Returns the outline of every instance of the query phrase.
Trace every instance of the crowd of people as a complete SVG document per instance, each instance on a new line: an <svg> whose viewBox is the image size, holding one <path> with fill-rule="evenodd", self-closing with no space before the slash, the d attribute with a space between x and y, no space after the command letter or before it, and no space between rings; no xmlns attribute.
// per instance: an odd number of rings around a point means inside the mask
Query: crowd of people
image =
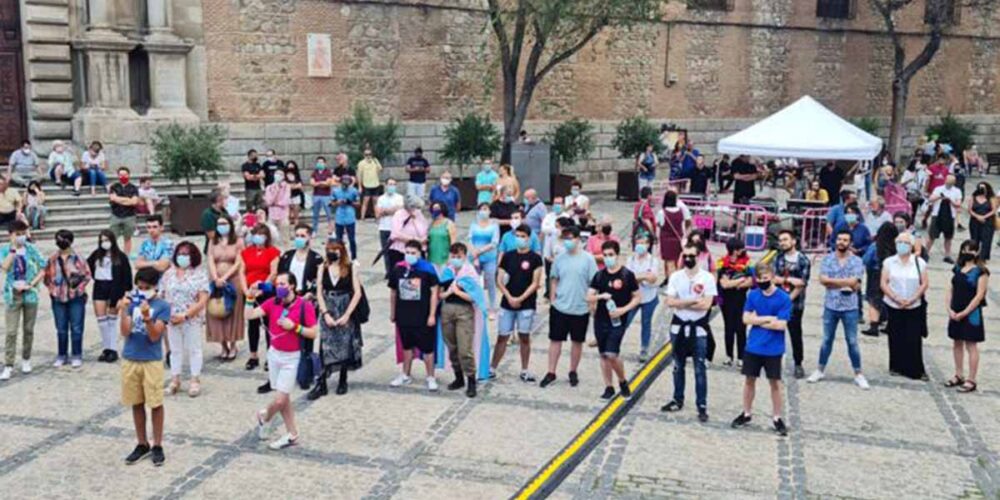
<svg viewBox="0 0 1000 500"><path fill-rule="evenodd" d="M314 400L328 394L328 378L337 373L336 395L348 393L348 374L363 365L363 328L372 313L362 281L357 229L371 215L381 243L377 255L390 295L389 319L396 329L400 373L388 383L395 388L413 383L413 361L422 362L426 390L439 391L438 370L450 368L454 377L445 389L476 397L478 384L496 378L509 344L519 345L519 381L544 388L558 382L563 346L569 340L568 384L578 386L580 361L591 330L599 356L604 400L632 396L621 350L625 333L640 315L639 361L646 362L653 347L654 313L662 300L672 313L667 328L673 349L673 395L661 410L679 412L685 404L685 367L689 357L694 367L696 416L708 420L708 362L714 359L715 340L709 320L719 306L724 323L725 366L736 366L746 378L742 411L731 424L737 428L751 422L756 380L763 369L771 388L773 429L784 436L781 378L786 330L791 341L795 378L806 378L802 323L814 260L801 251L795 229L781 229L773 256L753 262L741 237L726 239L722 256L711 252L711 235L694 228L681 193L667 189L656 207L653 180L659 161L650 148L636 159L642 186L630 228L616 227L613 219L594 210L579 181L547 205L533 188L521 189L513 167L484 160L475 178L476 202L463 200L447 171L430 190L425 190L431 165L418 148L406 163L407 187L405 195L368 148L354 167L342 151L331 168L320 155L307 180L296 164L267 149L263 162L252 149L241 169L245 191L244 208L221 182L201 220L205 241L174 240L165 233L161 206L150 184L135 186L124 166L106 191L113 216L88 256L78 255L75 234L64 228L55 233L56 252L42 256L31 235L38 212L9 198L16 215L6 218L10 242L0 247L6 309L5 359L0 381L12 377L21 333L21 373L32 372L31 353L40 296L47 290L55 321L58 350L53 366L81 368L87 303L91 302L103 344L98 362L121 363L123 403L132 409L138 444L125 461L132 464L148 456L159 466L163 461L164 396L183 392L197 398L203 390L204 342L219 344L218 362L234 362L247 341L246 370L267 369L267 379L256 391L276 395L256 416L258 437L268 439L272 419L280 413L287 431L269 445L278 450L300 442L290 395L297 384ZM823 288L823 335L816 368L806 380L815 384L825 377L838 327L842 327L857 387L868 389L858 342L865 297L869 307L869 335L887 331L890 373L926 381L921 345L927 334L927 262L935 240L943 236L947 262L964 198L953 168L943 173L943 153L925 167L923 154L906 170L926 179L918 189L931 227L924 241L922 223L907 212L887 214L877 195L862 209L856 192L829 184L828 167L803 185L818 199L837 200L828 214L830 251L819 258L819 286ZM960 245L948 294L949 336L954 340L955 374L947 383L961 392L975 392L992 233L996 223L996 199L989 183L980 181L968 201L970 239ZM54 145L48 166L53 183L103 186L103 156L96 141L86 153L86 168ZM762 171L742 156L728 165L736 203L752 201ZM532 337L547 305L549 350L540 381L530 369ZM45 198L32 170L30 144L25 143L8 179L35 183L35 207ZM673 176L708 171L703 158L688 142ZM729 182L719 163L704 183L724 192ZM465 201L476 213L469 227L459 227L455 217ZM878 190L896 182L894 170L871 178ZM144 209L145 236L133 255L132 241ZM151 410L153 439L146 438L146 407ZM0 209L4 209L10 188L1 180Z"/></svg>

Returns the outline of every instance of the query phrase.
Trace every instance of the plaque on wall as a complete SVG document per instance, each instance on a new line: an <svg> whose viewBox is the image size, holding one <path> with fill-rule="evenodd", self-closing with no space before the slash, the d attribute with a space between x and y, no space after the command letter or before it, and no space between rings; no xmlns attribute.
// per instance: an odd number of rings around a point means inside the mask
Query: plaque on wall
<svg viewBox="0 0 1000 500"><path fill-rule="evenodd" d="M331 38L330 34L321 34L311 33L307 35L307 51L308 77L316 77L327 78L332 77L332 61Z"/></svg>

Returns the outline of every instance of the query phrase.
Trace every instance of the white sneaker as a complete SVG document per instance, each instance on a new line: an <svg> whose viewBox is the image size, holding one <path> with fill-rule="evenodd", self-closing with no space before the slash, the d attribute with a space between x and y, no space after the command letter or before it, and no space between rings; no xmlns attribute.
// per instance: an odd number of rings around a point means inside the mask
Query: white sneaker
<svg viewBox="0 0 1000 500"><path fill-rule="evenodd" d="M30 361L28 360L23 360L21 366L21 372L25 374L28 374L32 372L32 366Z"/></svg>
<svg viewBox="0 0 1000 500"><path fill-rule="evenodd" d="M1 372L0 370L0 380L10 380L12 371L10 367L6 366L5 366Z"/></svg>
<svg viewBox="0 0 1000 500"><path fill-rule="evenodd" d="M854 377L854 383L863 390L869 390L870 386L867 380L863 375L859 373Z"/></svg>
<svg viewBox="0 0 1000 500"><path fill-rule="evenodd" d="M261 409L256 414L256 432L258 439L262 441L267 439L268 432L267 431L267 422L263 421L266 414L266 410Z"/></svg>
<svg viewBox="0 0 1000 500"><path fill-rule="evenodd" d="M394 379L390 383L390 387L399 387L404 385L408 385L412 382L412 378L406 375L401 373Z"/></svg>
<svg viewBox="0 0 1000 500"><path fill-rule="evenodd" d="M815 370L807 379L807 383L815 383L820 381L825 378L825 373L819 370Z"/></svg>
<svg viewBox="0 0 1000 500"><path fill-rule="evenodd" d="M65 359L61 358L56 358L52 366L55 368L59 368L65 365Z"/></svg>
<svg viewBox="0 0 1000 500"><path fill-rule="evenodd" d="M71 360L71 367L75 369L81 368L82 364L82 360L80 359L75 358Z"/></svg>
<svg viewBox="0 0 1000 500"><path fill-rule="evenodd" d="M430 376L426 378L426 384L429 391L434 392L438 391L439 387L437 382L435 378Z"/></svg>
<svg viewBox="0 0 1000 500"><path fill-rule="evenodd" d="M286 434L277 440L269 444L269 448L272 450L279 450L296 445L298 437L293 437L289 434Z"/></svg>

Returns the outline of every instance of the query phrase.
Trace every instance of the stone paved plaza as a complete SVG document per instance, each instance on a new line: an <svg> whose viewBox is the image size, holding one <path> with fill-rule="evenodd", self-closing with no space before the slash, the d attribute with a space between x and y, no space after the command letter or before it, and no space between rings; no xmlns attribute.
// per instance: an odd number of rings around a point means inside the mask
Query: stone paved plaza
<svg viewBox="0 0 1000 500"><path fill-rule="evenodd" d="M119 365L98 364L99 336L89 308L85 335L86 361L81 370L51 368L56 339L46 297L36 331L35 372L0 384L0 498L425 498L508 498L602 409L597 350L588 347L581 368L581 385L572 389L565 379L569 355L564 353L558 382L544 390L517 380L517 349L508 352L498 380L483 385L479 397L470 400L460 393L429 393L419 384L392 390L387 384L397 372L387 308L388 294L378 272L367 267L378 246L374 223L366 222L359 230L373 320L364 328L366 366L352 374L350 393L308 402L301 391L295 393L302 444L281 452L272 452L251 433L254 411L271 400L253 390L266 379L262 371L245 372L242 361L220 364L216 345L207 346L202 395L194 400L183 394L166 398L166 464L157 470L148 460L127 469L121 461L134 445L130 413L119 404ZM951 274L937 255L931 264L930 337L923 350L931 382L911 381L888 376L886 339L862 337L862 355L872 389L866 392L852 385L844 341L839 335L826 380L814 386L792 379L790 354L786 362L788 438L778 438L766 426L770 404L766 391L759 391L752 426L735 432L727 425L739 410L742 382L735 368L709 367L709 423L699 424L692 408L671 416L658 411L672 391L669 366L612 432L554 493L557 498L745 497L902 498L1000 498L1000 348L996 347L998 328L989 327L983 350L978 394L958 394L941 386L953 370L943 300ZM820 342L822 295L815 266L805 318L806 369L814 368ZM620 233L630 220L631 204L601 200L595 211L614 214ZM544 371L547 327L536 332L531 369L540 376ZM628 371L638 369L638 320L626 337L624 351ZM655 323L654 341L664 342L668 317L661 306ZM989 302L1000 304L1000 289L995 278ZM987 322L1000 320L1000 307L988 307ZM712 322L720 345L722 321L718 314ZM548 309L539 311L547 326ZM689 372L689 398L694 396ZM418 381L424 372L413 368Z"/></svg>

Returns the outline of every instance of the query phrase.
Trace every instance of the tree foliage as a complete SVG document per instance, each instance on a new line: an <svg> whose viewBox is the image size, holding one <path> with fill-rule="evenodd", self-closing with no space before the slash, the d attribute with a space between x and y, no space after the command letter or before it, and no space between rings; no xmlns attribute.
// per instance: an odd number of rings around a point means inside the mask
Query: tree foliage
<svg viewBox="0 0 1000 500"><path fill-rule="evenodd" d="M370 147L374 157L385 163L390 162L396 152L401 149L401 124L393 118L384 123L377 123L373 113L369 107L363 104L356 104L353 109L351 114L336 125L335 138L338 145L345 150L352 165L358 163L362 158L365 147Z"/></svg>
<svg viewBox="0 0 1000 500"><path fill-rule="evenodd" d="M192 196L190 181L194 177L199 177L202 181L215 176L226 169L222 156L222 145L226 136L225 129L217 125L201 125L193 127L184 127L175 123L159 127L153 133L151 144L156 171L174 183L184 181L187 187L188 197Z"/></svg>
<svg viewBox="0 0 1000 500"><path fill-rule="evenodd" d="M877 136L880 125L879 120L874 117L866 116L868 117L862 117L850 120L852 124L870 134Z"/></svg>
<svg viewBox="0 0 1000 500"><path fill-rule="evenodd" d="M635 116L621 121L616 129L616 134L612 141L612 146L618 150L621 158L634 158L644 151L647 145L652 144L655 152L659 155L666 150L659 138L659 130L655 124L640 116Z"/></svg>
<svg viewBox="0 0 1000 500"><path fill-rule="evenodd" d="M445 142L444 147L441 153L441 158L449 163L459 166L460 176L464 177L464 167L482 158L491 158L501 149L501 134L497 127L490 121L489 117L470 112L463 116L458 118L444 130Z"/></svg>
<svg viewBox="0 0 1000 500"><path fill-rule="evenodd" d="M545 138L551 145L552 155L564 164L569 165L588 157L595 150L595 142L593 136L593 125L588 121L577 118L561 123Z"/></svg>
<svg viewBox="0 0 1000 500"><path fill-rule="evenodd" d="M937 140L943 144L950 144L954 152L959 155L968 148L974 142L973 137L975 130L974 125L967 123L961 121L950 114L940 117L939 123L929 126L925 132L928 137L937 136Z"/></svg>

